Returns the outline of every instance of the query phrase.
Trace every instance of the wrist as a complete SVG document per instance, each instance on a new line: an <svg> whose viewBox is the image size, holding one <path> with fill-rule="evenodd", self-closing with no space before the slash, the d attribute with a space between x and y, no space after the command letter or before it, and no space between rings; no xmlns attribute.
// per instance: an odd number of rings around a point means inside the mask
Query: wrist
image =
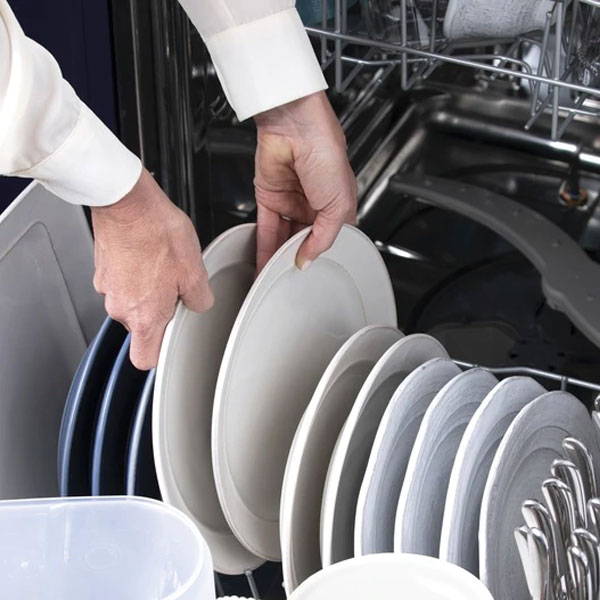
<svg viewBox="0 0 600 600"><path fill-rule="evenodd" d="M330 105L325 91L320 91L279 106L264 112L257 114L254 118L256 124L259 129L264 128L272 129L281 128L285 128L300 134L305 131L306 127L313 127L317 124L332 117L335 119L335 115Z"/></svg>
<svg viewBox="0 0 600 600"><path fill-rule="evenodd" d="M115 225L130 226L140 219L164 194L150 173L144 168L138 180L131 190L117 202L111 205L101 206L91 208L93 219L105 222L110 222Z"/></svg>

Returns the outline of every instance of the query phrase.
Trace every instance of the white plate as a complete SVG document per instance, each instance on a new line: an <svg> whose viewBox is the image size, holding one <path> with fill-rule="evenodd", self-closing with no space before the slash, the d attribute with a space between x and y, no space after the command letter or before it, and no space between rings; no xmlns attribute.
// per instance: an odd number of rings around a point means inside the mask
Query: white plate
<svg viewBox="0 0 600 600"><path fill-rule="evenodd" d="M484 585L468 572L454 565L430 557L405 554L376 554L347 560L330 567L314 575L304 583L290 596L289 600L363 600L367 599L390 600L494 600Z"/></svg>
<svg viewBox="0 0 600 600"><path fill-rule="evenodd" d="M484 400L473 416L466 429L457 452L449 483L443 520L440 547L440 558L461 566L477 576L479 572L479 558L478 539L479 517L484 489L494 455L506 431L520 410L530 402L547 391L538 383L530 377L510 377L497 384Z"/></svg>
<svg viewBox="0 0 600 600"><path fill-rule="evenodd" d="M279 534L279 508L282 483L287 457L297 426L323 372L335 353L350 336L368 324L396 326L395 303L389 275L377 249L365 235L353 227L344 226L333 246L304 272L295 267L295 256L308 231L300 232L281 247L256 279L240 311L227 344L218 378L213 416L213 462L218 494L227 520L239 540L253 553L266 559L279 560L281 556Z"/></svg>
<svg viewBox="0 0 600 600"><path fill-rule="evenodd" d="M280 526L284 583L287 594L291 593L301 582L321 568L319 539L320 533L320 516L322 497L328 465L338 436L362 385L374 365L388 348L403 336L396 328L371 326L362 329L350 338L335 355L322 377L297 429L288 458L283 483L280 513Z"/></svg>
<svg viewBox="0 0 600 600"><path fill-rule="evenodd" d="M82 208L65 203L37 184L32 184L0 215L0 411L0 499L58 496L56 461L63 409L70 385L87 345L99 328L104 318L102 300L92 287L94 266L92 237Z"/></svg>
<svg viewBox="0 0 600 600"><path fill-rule="evenodd" d="M428 360L438 357L447 357L447 353L438 341L428 335L414 334L401 339L390 348L375 365L361 389L337 441L328 470L323 498L321 518L321 555L324 567L349 558L354 555L354 525L358 496L373 443L381 418L395 390L408 374Z"/></svg>
<svg viewBox="0 0 600 600"><path fill-rule="evenodd" d="M521 506L526 499L541 499L541 486L543 481L549 477L551 464L554 459L562 458L561 445L563 439L568 436L574 437L586 444L592 453L596 464L600 464L600 450L597 443L597 436L587 409L573 396L565 392L556 391L544 394L523 408L509 427L495 455L486 484L482 504L479 529L479 560L480 578L488 587L496 600L530 600L513 535L514 528L523 525Z"/></svg>
<svg viewBox="0 0 600 600"><path fill-rule="evenodd" d="M464 432L472 416L490 390L497 384L496 378L487 371L480 369L472 369L458 375L445 385L432 402L425 414L410 457L399 500L395 524L394 548L395 552L407 552L432 556L438 556L444 506L448 483L455 456Z"/></svg>
<svg viewBox="0 0 600 600"><path fill-rule="evenodd" d="M451 379L461 373L461 369L451 360L446 358L436 358L425 363L409 374L396 390L383 416L375 438L360 491L356 512L354 549L356 556L393 551L394 539L394 526L399 497L408 463L424 414L435 396Z"/></svg>
<svg viewBox="0 0 600 600"><path fill-rule="evenodd" d="M243 547L234 536L224 517L216 491L211 461L211 422L216 381L223 352L238 311L254 278L255 266L255 225L242 225L226 232L216 239L204 252L204 259L216 303L208 313L200 315L190 311L180 304L165 333L157 370L153 404L153 447L159 486L163 500L183 511L194 520L210 547L216 571L226 574L241 574L247 569L255 568L263 562Z"/></svg>

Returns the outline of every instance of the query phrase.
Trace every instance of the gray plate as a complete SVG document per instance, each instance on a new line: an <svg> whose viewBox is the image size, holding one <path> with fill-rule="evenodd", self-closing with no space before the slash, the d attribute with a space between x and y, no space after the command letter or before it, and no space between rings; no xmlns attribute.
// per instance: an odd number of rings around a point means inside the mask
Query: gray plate
<svg viewBox="0 0 600 600"><path fill-rule="evenodd" d="M324 491L321 518L321 553L324 567L354 556L354 526L358 497L373 444L380 421L394 392L403 380L415 369L424 363L436 357L447 357L446 351L438 341L424 334L413 334L402 339L392 346L374 366L361 389L338 439L330 463Z"/></svg>
<svg viewBox="0 0 600 600"><path fill-rule="evenodd" d="M359 495L355 523L355 556L393 551L394 543L394 526L399 497L410 456L425 412L436 395L448 381L462 372L452 360L445 358L435 358L415 369L400 385L394 393L379 425Z"/></svg>
<svg viewBox="0 0 600 600"><path fill-rule="evenodd" d="M498 381L488 372L481 369L471 369L458 375L445 385L435 397L425 414L410 457L398 504L398 511L396 515L394 545L394 551L421 554L438 557L439 546L446 495L453 463L464 432L471 418L485 397Z"/></svg>
<svg viewBox="0 0 600 600"><path fill-rule="evenodd" d="M478 539L479 517L485 485L495 453L506 431L520 410L547 390L530 377L509 377L498 384L486 397L473 416L464 434L456 456L450 479L444 514L440 547L440 558L458 565L477 576L479 572L479 554Z"/></svg>

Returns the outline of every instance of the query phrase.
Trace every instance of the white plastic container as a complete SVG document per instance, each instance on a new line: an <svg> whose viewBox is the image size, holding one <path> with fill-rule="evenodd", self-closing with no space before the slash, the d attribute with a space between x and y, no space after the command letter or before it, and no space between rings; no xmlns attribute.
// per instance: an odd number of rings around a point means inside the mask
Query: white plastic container
<svg viewBox="0 0 600 600"><path fill-rule="evenodd" d="M153 500L128 497L93 498L13 501L0 502L0 597L15 600L215 600L212 560L206 543L190 519L174 508Z"/></svg>
<svg viewBox="0 0 600 600"><path fill-rule="evenodd" d="M492 596L483 583L470 573L455 565L427 556L396 553L398 554L379 554L350 559L333 565L311 576L292 593L288 600L364 600L368 599L387 600L493 600Z"/></svg>

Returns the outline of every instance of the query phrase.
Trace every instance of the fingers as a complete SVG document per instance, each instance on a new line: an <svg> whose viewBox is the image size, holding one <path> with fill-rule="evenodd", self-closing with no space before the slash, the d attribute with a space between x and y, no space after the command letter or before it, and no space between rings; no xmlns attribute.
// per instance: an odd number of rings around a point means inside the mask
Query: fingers
<svg viewBox="0 0 600 600"><path fill-rule="evenodd" d="M280 218L280 214L265 207L259 204L257 208L257 250L256 261L258 274L262 270L268 261L290 235L290 224Z"/></svg>
<svg viewBox="0 0 600 600"><path fill-rule="evenodd" d="M296 258L296 266L303 271L309 268L313 261L321 254L331 247L345 222L343 216L324 210L317 213L316 217L311 231L302 244L299 249Z"/></svg>
<svg viewBox="0 0 600 600"><path fill-rule="evenodd" d="M177 297L169 295L160 298L160 304L139 306L134 310L129 310L120 306L108 296L105 302L107 313L114 319L122 323L131 334L130 360L135 367L140 370L149 370L157 366L165 330L175 311ZM181 299L188 308L195 312L204 312L210 309L214 303L214 297L208 282L208 278L204 275L195 277L187 288L182 288ZM122 306L127 306L125 301Z"/></svg>
<svg viewBox="0 0 600 600"><path fill-rule="evenodd" d="M323 252L330 248L344 223L355 222L357 199L357 185L347 154L346 142L342 128L324 93L317 93L287 104L284 111L275 109L257 116L258 138L255 184L259 209L259 240L258 261L261 269L276 249L281 228L279 216L288 217L297 223L313 223L313 229L300 248L296 260L299 268L306 269ZM261 206L269 209L261 211Z"/></svg>
<svg viewBox="0 0 600 600"><path fill-rule="evenodd" d="M107 312L114 319L124 324L131 333L131 361L137 368L145 370L156 366L165 329L174 312L179 297L191 310L204 311L212 305L213 300L202 258L200 243L193 224L185 213L173 205L148 172L144 171L137 184L123 199L111 206L91 208L94 229L96 273L94 283L97 290L105 295Z"/></svg>
<svg viewBox="0 0 600 600"><path fill-rule="evenodd" d="M160 319L151 324L143 322L136 323L130 327L131 335L130 360L137 369L145 371L157 367L162 341L167 324L170 319Z"/></svg>
<svg viewBox="0 0 600 600"><path fill-rule="evenodd" d="M214 304L214 296L210 287L207 276L205 274L202 276L197 276L187 288L182 288L180 292L180 298L187 308L195 312L200 313L210 310Z"/></svg>

